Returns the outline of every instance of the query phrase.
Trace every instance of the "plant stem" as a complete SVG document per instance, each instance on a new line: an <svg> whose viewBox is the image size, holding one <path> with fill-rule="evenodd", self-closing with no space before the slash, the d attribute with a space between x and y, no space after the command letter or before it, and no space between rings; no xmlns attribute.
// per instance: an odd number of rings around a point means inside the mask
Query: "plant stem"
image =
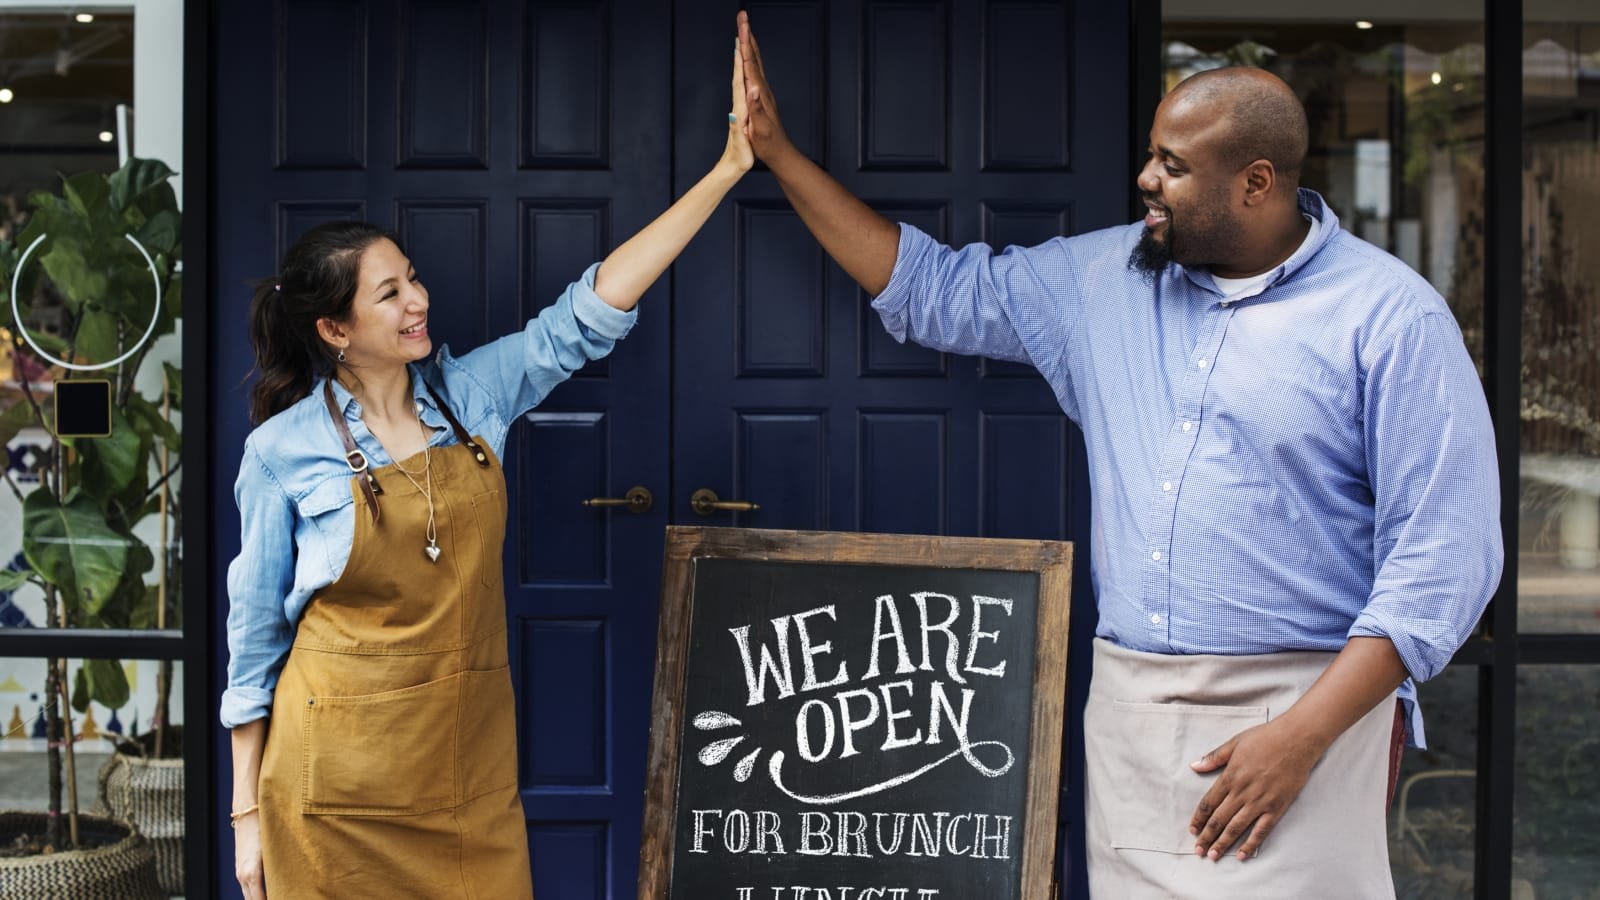
<svg viewBox="0 0 1600 900"><path fill-rule="evenodd" d="M47 661L47 673L45 691L46 737L47 743L47 826L45 840L48 846L58 849L62 847L61 803L62 783L60 743L61 733L57 699L60 690L57 660L52 658ZM55 590L53 586L47 593L47 600L53 608Z"/></svg>
<svg viewBox="0 0 1600 900"><path fill-rule="evenodd" d="M65 752L66 776L69 803L68 808L68 817L71 845L75 849L80 847L78 812L79 806L75 759L75 736L70 700L65 691L57 695L62 705L62 719L64 727L63 748ZM62 657L59 661L61 684L66 684L68 680L67 673L68 660ZM62 621L65 626L65 612L63 607Z"/></svg>
<svg viewBox="0 0 1600 900"><path fill-rule="evenodd" d="M161 556L161 564L158 569L158 584L157 627L164 630L166 626L166 601L168 568L170 564L168 511L170 498L169 475L169 452L165 442L160 442L158 451L160 468L167 472L161 478L158 512L160 526L159 545ZM155 733L154 758L162 759L168 712L168 689L171 666L170 660L164 660L158 665L157 688L157 704L154 728ZM171 418L170 389L164 369L162 379L162 412L164 420L170 425Z"/></svg>

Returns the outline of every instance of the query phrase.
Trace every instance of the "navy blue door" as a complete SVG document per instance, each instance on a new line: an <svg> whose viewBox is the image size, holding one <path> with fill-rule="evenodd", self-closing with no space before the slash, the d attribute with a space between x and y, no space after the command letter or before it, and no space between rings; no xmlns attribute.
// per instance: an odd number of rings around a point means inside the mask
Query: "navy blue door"
<svg viewBox="0 0 1600 900"><path fill-rule="evenodd" d="M674 284L674 520L758 527L1070 539L1082 546L1073 607L1073 723L1080 719L1095 615L1087 579L1088 491L1081 439L1033 369L936 353L887 338L859 288L823 254L768 173L749 176L678 263ZM747 4L786 128L798 147L881 212L952 243L1033 244L1049 237L1128 221L1130 192L1128 7L1122 4L1036 0L752 0ZM726 12L683 2L676 11L674 132L677 184L686 185L715 157L727 101L720 76L727 58ZM1063 847L1081 830L1081 741L1068 740L1063 803ZM754 512L693 513L689 500L699 489L760 505ZM1079 865L1065 883L1083 887Z"/></svg>
<svg viewBox="0 0 1600 900"><path fill-rule="evenodd" d="M238 538L230 488L247 426L241 380L250 366L245 331L248 279L269 275L284 247L309 226L330 218L366 218L394 228L432 294L431 329L458 353L516 329L585 268L670 203L670 8L653 0L522 2L501 0L280 0L220 5L215 11L217 78L213 117L216 190L215 341L217 585ZM669 298L665 280L643 298L641 324L610 358L580 372L514 429L504 459L512 502L505 556L510 648L517 692L521 784L540 900L631 896L637 865L662 538L668 514ZM648 514L581 505L587 498L621 497L637 485L660 499ZM221 866L224 895L238 896L226 839ZM219 765L219 806L228 803L230 766ZM220 759L229 759L224 735L217 735Z"/></svg>
<svg viewBox="0 0 1600 900"><path fill-rule="evenodd" d="M518 692L522 786L540 900L633 897L636 874L663 527L669 522L1087 540L1087 491L1079 438L1031 371L895 345L881 332L858 289L823 256L764 172L743 182L672 272L644 297L640 325L609 359L584 371L514 429L505 460L513 503L506 552L510 639ZM645 223L705 172L722 147L733 6L680 0L276 0L214 9L213 175L216 185L213 303L216 596L239 534L230 491L245 433L247 279L269 275L287 242L320 220L361 216L396 228L432 293L435 338L459 351L516 328L586 265ZM882 211L952 242L1026 243L1124 220L1129 178L1126 5L1050 0L780 0L750 4L787 124L799 145ZM1093 612L1083 565L1075 590L1074 710L1081 709ZM759 512L701 518L688 499L700 487L761 504ZM636 485L654 494L650 513L582 506L591 497L620 497ZM231 796L226 733L218 732L217 822ZM222 829L222 896L236 897L227 829ZM1077 810L1077 783L1069 778L1064 810Z"/></svg>

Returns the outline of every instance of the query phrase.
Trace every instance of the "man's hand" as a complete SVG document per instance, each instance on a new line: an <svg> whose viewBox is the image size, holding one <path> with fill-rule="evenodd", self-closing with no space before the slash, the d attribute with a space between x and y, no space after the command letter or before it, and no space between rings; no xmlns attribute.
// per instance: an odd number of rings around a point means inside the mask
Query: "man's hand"
<svg viewBox="0 0 1600 900"><path fill-rule="evenodd" d="M757 157L770 165L774 157L794 149L781 124L776 104L766 78L758 44L749 23L748 14L742 10L737 15L737 26L741 52L743 59L747 111L744 120L745 134Z"/></svg>
<svg viewBox="0 0 1600 900"><path fill-rule="evenodd" d="M1242 862L1255 854L1307 783L1312 769L1328 747L1296 730L1292 721L1276 719L1239 733L1190 766L1200 774L1222 771L1198 805L1190 823L1190 833L1196 836L1195 854L1218 860L1249 830L1250 836L1239 848L1238 857Z"/></svg>

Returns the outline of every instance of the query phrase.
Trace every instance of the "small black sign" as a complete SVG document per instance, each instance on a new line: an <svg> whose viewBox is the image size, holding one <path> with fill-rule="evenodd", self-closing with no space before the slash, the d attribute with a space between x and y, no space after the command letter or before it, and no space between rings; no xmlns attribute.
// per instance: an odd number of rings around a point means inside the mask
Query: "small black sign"
<svg viewBox="0 0 1600 900"><path fill-rule="evenodd" d="M53 399L56 422L56 434L61 437L98 438L110 436L111 430L111 386L108 380L101 379L62 380L55 383Z"/></svg>

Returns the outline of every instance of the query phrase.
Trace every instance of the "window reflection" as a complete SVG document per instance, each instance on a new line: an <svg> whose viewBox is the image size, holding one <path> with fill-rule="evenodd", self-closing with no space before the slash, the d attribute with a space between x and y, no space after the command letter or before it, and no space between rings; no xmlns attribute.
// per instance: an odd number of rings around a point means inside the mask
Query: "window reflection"
<svg viewBox="0 0 1600 900"><path fill-rule="evenodd" d="M1600 8L1589 7L1586 21L1570 20L1579 11L1571 5L1529 0L1524 39L1523 215L1524 219L1522 421L1519 571L1519 630L1600 633L1600 297L1594 288L1600 277L1600 155Z"/></svg>

